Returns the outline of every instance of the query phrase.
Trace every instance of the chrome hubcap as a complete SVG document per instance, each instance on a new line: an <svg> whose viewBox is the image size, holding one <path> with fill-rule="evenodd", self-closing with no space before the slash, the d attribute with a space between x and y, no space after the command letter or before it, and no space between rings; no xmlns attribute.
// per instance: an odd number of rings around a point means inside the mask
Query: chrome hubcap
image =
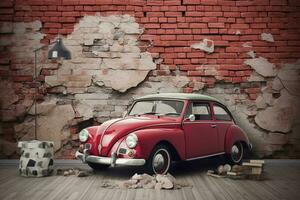
<svg viewBox="0 0 300 200"><path fill-rule="evenodd" d="M161 154L157 154L154 158L154 161L153 162L154 168L161 168L164 164L165 161L162 155Z"/></svg>
<svg viewBox="0 0 300 200"><path fill-rule="evenodd" d="M231 152L231 156L233 161L238 163L242 158L243 151L241 145L242 144L236 144L232 146Z"/></svg>
<svg viewBox="0 0 300 200"><path fill-rule="evenodd" d="M168 171L170 164L170 156L168 152L164 149L159 149L155 154L153 158L152 164L153 168L153 171L157 174L164 174Z"/></svg>
<svg viewBox="0 0 300 200"><path fill-rule="evenodd" d="M232 153L234 154L238 154L239 152L239 150L237 146L235 144L232 148Z"/></svg>

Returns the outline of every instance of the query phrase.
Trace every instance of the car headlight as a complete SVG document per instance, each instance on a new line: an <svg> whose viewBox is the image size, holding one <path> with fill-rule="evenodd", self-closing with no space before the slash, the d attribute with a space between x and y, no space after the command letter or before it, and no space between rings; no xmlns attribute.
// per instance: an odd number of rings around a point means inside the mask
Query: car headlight
<svg viewBox="0 0 300 200"><path fill-rule="evenodd" d="M79 140L82 142L86 142L89 136L89 132L85 129L84 129L80 131L79 134Z"/></svg>
<svg viewBox="0 0 300 200"><path fill-rule="evenodd" d="M126 143L129 148L135 148L137 144L138 140L137 136L134 134L133 133L129 134L126 138Z"/></svg>

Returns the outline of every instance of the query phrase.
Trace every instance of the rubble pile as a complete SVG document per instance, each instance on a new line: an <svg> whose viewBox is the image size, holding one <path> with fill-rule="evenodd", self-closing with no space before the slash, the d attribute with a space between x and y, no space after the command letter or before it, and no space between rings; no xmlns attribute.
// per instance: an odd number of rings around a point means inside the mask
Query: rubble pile
<svg viewBox="0 0 300 200"><path fill-rule="evenodd" d="M248 162L243 162L242 165L234 165L232 166L228 164L217 166L219 167L215 170L208 170L207 175L219 178L223 178L242 179L250 179L261 180L264 178L263 173L264 161L262 160L251 160Z"/></svg>
<svg viewBox="0 0 300 200"><path fill-rule="evenodd" d="M183 187L188 187L191 185L177 181L171 174L163 175L156 175L152 176L144 173L145 174L134 174L131 178L131 179L124 181L122 181L116 184L109 181L104 181L100 187L114 189L114 188L123 189L138 189L142 188L147 189L157 189L155 190L165 189L169 190L174 189L174 190L179 189Z"/></svg>
<svg viewBox="0 0 300 200"><path fill-rule="evenodd" d="M69 176L74 175L78 177L85 177L90 175L90 172L89 171L76 168L72 168L70 169L57 169L56 171L56 175L58 175Z"/></svg>

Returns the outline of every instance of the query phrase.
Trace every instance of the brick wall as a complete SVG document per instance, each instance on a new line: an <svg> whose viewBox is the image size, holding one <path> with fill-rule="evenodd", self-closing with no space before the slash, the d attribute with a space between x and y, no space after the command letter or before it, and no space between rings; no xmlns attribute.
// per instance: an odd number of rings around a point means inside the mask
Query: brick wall
<svg viewBox="0 0 300 200"><path fill-rule="evenodd" d="M73 32L74 26L83 15L94 15L99 11L101 15L126 14L134 16L136 20L146 30L140 40L146 42L151 41L153 46L148 50L152 53L157 53L159 57L163 59L163 64L167 64L171 70L176 68L176 65L180 65L180 70L187 73L191 77L198 77L211 88L217 80L204 70L197 70L198 65L218 65L218 81L237 83L246 82L251 73L251 69L243 64L244 60L248 55L244 54L250 49L241 45L246 42L252 42L252 50L275 63L292 62L300 57L299 38L299 1L263 0L252 1L192 0L147 1L141 0L122 1L106 0L29 0L23 1L3 0L1 4L1 21L28 22L38 20L42 22L41 32L47 35L40 41L47 44L59 34L67 35ZM207 54L191 48L185 48L205 38L213 39L215 43L215 54ZM275 39L275 43L269 43L259 40L262 32L272 33ZM255 89L244 91L255 99ZM30 78L16 77L15 80L30 80ZM184 90L189 93L192 89L192 85ZM158 74L164 75L164 70L158 69ZM1 74L9 74L4 69ZM242 33L238 36L237 31Z"/></svg>
<svg viewBox="0 0 300 200"><path fill-rule="evenodd" d="M271 65L275 67L274 71L285 69L285 65L294 64L293 70L298 70L299 65L295 64L300 57L300 2L296 0L245 0L241 1L221 0L130 0L126 1L116 0L1 0L0 5L1 42L0 55L0 75L5 84L4 88L12 90L12 95L17 99L8 107L2 107L2 131L1 136L7 149L16 141L16 124L23 123L28 115L28 106L24 106L24 101L33 99L34 86L39 85L39 98L42 103L47 95L57 95L59 88L47 88L41 86L46 77L55 73L60 63L46 61L45 52L41 53L38 62L48 66L43 69L38 77L38 82L34 81L32 72L33 64L32 49L42 44L47 44L55 39L59 33L63 38L73 34L75 25L79 23L83 16L92 16L99 15L103 17L126 15L132 16L143 32L138 38L138 46L141 51L150 53L156 66L147 76L146 81L152 81L154 77L167 82L171 82L172 77L177 76L188 78L187 84L181 85L178 91L206 93L217 96L223 97L234 104L227 103L234 109L237 104L248 110L244 120L245 128L260 132L255 138L259 141L265 141L271 138L267 149L261 144L257 151L264 155L269 155L278 150L285 155L293 156L294 152L299 150L299 137L294 128L300 129L293 117L279 121L283 123L287 121L291 123L287 131L263 125L268 123L259 119L269 115L261 112L280 107L272 103L285 94L281 89L274 89L275 82L278 75L265 75L256 67L267 68ZM41 23L39 27L25 25L26 29L25 33L31 32L35 37L27 39L14 37L16 28L21 22L32 23L36 21ZM192 48L196 44L200 44L205 39L213 40L214 50L210 53L198 48ZM290 89L284 84L285 90L292 96L296 97L299 91L296 77ZM13 48L19 45L28 46L29 51L19 53ZM274 42L262 38L262 33L272 34ZM124 95L131 96L130 92L113 94L114 98ZM105 118L116 117L110 112L118 112L113 110L105 114ZM272 110L271 115L277 115L279 111ZM262 98L266 106L256 105L261 103ZM247 59L257 64L247 64ZM15 114L21 109L22 115ZM76 95L75 91L66 93ZM294 136L286 138L289 133ZM27 42L33 40L38 43ZM285 80L290 83L289 77ZM170 79L163 79L165 77L171 77Z"/></svg>

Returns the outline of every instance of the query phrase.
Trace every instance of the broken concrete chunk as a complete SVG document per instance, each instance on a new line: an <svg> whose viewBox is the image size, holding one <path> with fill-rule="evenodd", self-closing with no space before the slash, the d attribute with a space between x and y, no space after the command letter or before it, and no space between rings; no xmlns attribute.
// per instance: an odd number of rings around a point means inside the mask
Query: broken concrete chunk
<svg viewBox="0 0 300 200"><path fill-rule="evenodd" d="M158 174L156 177L157 182L159 182L156 184L161 183L161 188L166 189L171 189L175 186L174 185L171 179L173 179L169 176L163 175Z"/></svg>
<svg viewBox="0 0 300 200"><path fill-rule="evenodd" d="M269 42L274 42L274 39L272 34L270 33L261 33L261 40L263 40Z"/></svg>
<svg viewBox="0 0 300 200"><path fill-rule="evenodd" d="M84 171L78 171L80 172L76 173L76 176L79 177L84 177L89 176L88 172Z"/></svg>
<svg viewBox="0 0 300 200"><path fill-rule="evenodd" d="M225 166L221 165L219 166L218 166L217 170L216 170L219 175L225 174L224 173L224 167Z"/></svg>
<svg viewBox="0 0 300 200"><path fill-rule="evenodd" d="M278 77L275 77L275 78L272 83L272 89L278 91L279 91L284 88L284 87L281 81Z"/></svg>
<svg viewBox="0 0 300 200"><path fill-rule="evenodd" d="M267 107L267 105L264 98L260 95L260 97L259 95L255 101L256 105L256 107L259 109L263 109Z"/></svg>
<svg viewBox="0 0 300 200"><path fill-rule="evenodd" d="M76 175L78 177L85 177L90 175L90 172L87 171L82 169L76 169L73 168L69 169L57 169L56 171L56 175L60 175L67 176Z"/></svg>
<svg viewBox="0 0 300 200"><path fill-rule="evenodd" d="M247 55L252 58L255 58L256 56L255 52L254 51L251 51L247 52Z"/></svg>
<svg viewBox="0 0 300 200"><path fill-rule="evenodd" d="M223 167L223 169L225 172L226 173L231 171L231 165L227 164L226 163Z"/></svg>
<svg viewBox="0 0 300 200"><path fill-rule="evenodd" d="M265 77L272 77L276 76L277 72L275 68L275 65L271 63L266 59L262 57L257 57L259 58L246 59L244 63L250 66L259 74Z"/></svg>
<svg viewBox="0 0 300 200"><path fill-rule="evenodd" d="M117 184L109 183L104 182L106 183L101 187L110 188L131 189L138 189L142 188L147 189L158 189L156 190L165 189L179 189L183 187L187 187L191 186L185 183L181 183L177 182L175 178L170 174L164 175L159 175L153 176L146 174L134 174L129 180L118 182Z"/></svg>
<svg viewBox="0 0 300 200"><path fill-rule="evenodd" d="M212 40L207 39L203 39L203 41L199 43L192 44L191 47L192 48L196 49L200 49L208 53L213 53L214 51L214 41Z"/></svg>
<svg viewBox="0 0 300 200"><path fill-rule="evenodd" d="M101 80L105 85L105 86L113 88L113 89L121 92L125 92L126 91L130 88L135 87L147 77L148 71L142 70L102 70L101 73L102 75L99 77Z"/></svg>
<svg viewBox="0 0 300 200"><path fill-rule="evenodd" d="M198 91L203 89L205 85L205 83L201 82L194 82L193 92L194 91Z"/></svg>
<svg viewBox="0 0 300 200"><path fill-rule="evenodd" d="M136 173L130 178L133 180L141 180L142 179L142 175L140 175Z"/></svg>
<svg viewBox="0 0 300 200"><path fill-rule="evenodd" d="M143 185L143 188L148 189L154 189L156 185L156 181L154 180L150 181L152 182L148 182L148 183Z"/></svg>
<svg viewBox="0 0 300 200"><path fill-rule="evenodd" d="M256 72L254 70L248 79L249 82L260 82L265 81L265 78Z"/></svg>
<svg viewBox="0 0 300 200"><path fill-rule="evenodd" d="M263 95L264 100L269 106L273 106L274 104L274 99L272 94L271 93L263 92L262 97Z"/></svg>
<svg viewBox="0 0 300 200"><path fill-rule="evenodd" d="M70 175L68 171L64 171L63 175L65 176L69 176Z"/></svg>
<svg viewBox="0 0 300 200"><path fill-rule="evenodd" d="M162 183L158 182L155 184L155 190L159 190L162 189Z"/></svg>

